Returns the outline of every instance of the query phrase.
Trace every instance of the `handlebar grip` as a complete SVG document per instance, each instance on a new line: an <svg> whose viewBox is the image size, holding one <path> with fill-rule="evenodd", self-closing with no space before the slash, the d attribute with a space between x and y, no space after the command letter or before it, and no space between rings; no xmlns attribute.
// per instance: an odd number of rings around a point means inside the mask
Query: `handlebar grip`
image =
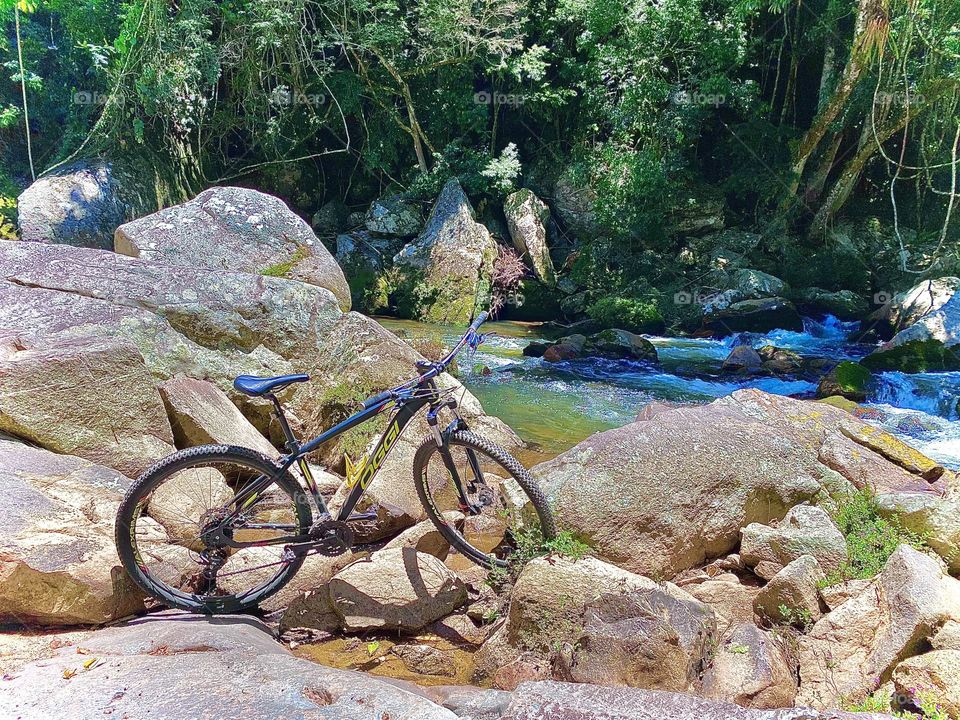
<svg viewBox="0 0 960 720"><path fill-rule="evenodd" d="M486 311L481 311L474 321L470 326L470 330L476 332L479 328L489 317L489 313Z"/></svg>
<svg viewBox="0 0 960 720"><path fill-rule="evenodd" d="M388 390L373 396L363 401L362 406L364 410L368 409L392 397L392 391Z"/></svg>

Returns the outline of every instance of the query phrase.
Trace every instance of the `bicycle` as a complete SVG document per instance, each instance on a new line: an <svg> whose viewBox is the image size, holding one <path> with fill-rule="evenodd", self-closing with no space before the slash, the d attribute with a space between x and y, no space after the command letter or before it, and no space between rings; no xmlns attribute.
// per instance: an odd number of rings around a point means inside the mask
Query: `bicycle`
<svg viewBox="0 0 960 720"><path fill-rule="evenodd" d="M121 565L145 593L169 606L202 613L233 613L253 608L290 581L310 554L338 556L353 548L353 524L375 519L376 511L353 512L408 423L425 407L429 433L414 456L413 471L418 496L428 516L452 549L484 568L506 567L519 532L539 532L546 540L556 536L553 514L537 484L520 463L499 446L471 432L449 390L439 389L436 380L467 345L475 350L486 338L478 330L489 315L482 311L446 357L438 361L417 361L418 377L364 400L359 411L304 444L293 433L277 394L289 385L310 380L305 374L270 377L239 376L233 386L246 395L269 400L286 441L286 454L275 460L248 448L212 444L181 450L155 463L132 484L119 507L115 530ZM372 419L392 407L394 411L371 453L352 464L347 457L347 495L335 518L331 514L311 472L305 456L345 432ZM441 431L438 413L449 409L453 420Z"/></svg>

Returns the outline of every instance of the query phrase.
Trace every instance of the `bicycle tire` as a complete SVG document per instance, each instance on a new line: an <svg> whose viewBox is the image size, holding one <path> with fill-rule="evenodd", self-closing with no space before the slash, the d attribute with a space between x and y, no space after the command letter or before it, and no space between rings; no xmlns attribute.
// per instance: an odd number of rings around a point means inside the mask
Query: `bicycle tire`
<svg viewBox="0 0 960 720"><path fill-rule="evenodd" d="M205 597L180 591L153 577L138 559L138 548L135 536L137 520L144 511L143 503L165 480L175 476L180 471L213 463L236 464L264 474L276 475L281 467L273 460L258 452L243 447L224 445L208 445L181 450L162 459L146 470L129 488L119 507L115 527L115 539L122 566L138 586L148 595L171 607L198 613L215 614L242 612L252 608L281 589L299 570L306 558L299 556L285 564L273 579L239 598L234 595ZM305 532L311 527L312 515L309 500L296 480L287 472L277 477L275 484L292 499L296 514L298 530Z"/></svg>

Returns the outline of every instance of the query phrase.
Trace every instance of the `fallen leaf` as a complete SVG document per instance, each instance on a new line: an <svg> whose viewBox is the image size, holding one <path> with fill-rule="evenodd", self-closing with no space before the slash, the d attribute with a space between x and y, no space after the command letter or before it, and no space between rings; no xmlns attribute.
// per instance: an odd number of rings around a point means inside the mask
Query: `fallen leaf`
<svg viewBox="0 0 960 720"><path fill-rule="evenodd" d="M77 671L74 669L68 668L63 671L63 679L70 679L75 676Z"/></svg>

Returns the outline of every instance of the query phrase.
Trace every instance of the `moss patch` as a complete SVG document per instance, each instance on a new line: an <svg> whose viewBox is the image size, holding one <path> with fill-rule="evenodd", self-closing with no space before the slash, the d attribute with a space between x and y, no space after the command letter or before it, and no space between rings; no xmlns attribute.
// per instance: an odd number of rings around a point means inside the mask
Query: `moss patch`
<svg viewBox="0 0 960 720"><path fill-rule="evenodd" d="M888 350L874 352L860 361L863 366L871 370L891 370L909 373L916 373L932 371L947 371L960 370L960 356L952 349L946 347L937 340L930 339L921 341L911 341Z"/></svg>
<svg viewBox="0 0 960 720"><path fill-rule="evenodd" d="M287 277L294 267L300 262L310 256L310 250L305 245L297 248L291 256L287 260L270 265L260 270L259 274L268 277L279 277L283 278Z"/></svg>

